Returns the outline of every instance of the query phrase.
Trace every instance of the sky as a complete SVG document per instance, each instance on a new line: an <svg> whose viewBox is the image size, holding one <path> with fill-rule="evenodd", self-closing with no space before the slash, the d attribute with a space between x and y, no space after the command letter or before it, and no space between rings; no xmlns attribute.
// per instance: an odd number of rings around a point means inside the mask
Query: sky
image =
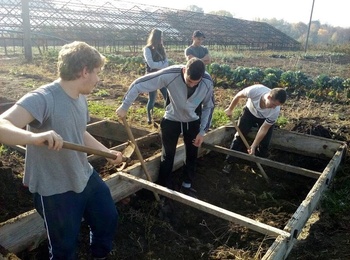
<svg viewBox="0 0 350 260"><path fill-rule="evenodd" d="M313 0L173 0L130 0L126 2L139 3L149 5L178 9L185 9L191 5L195 5L203 9L205 13L212 11L226 10L232 14L234 18L249 20L255 21L258 18L262 19L265 18L270 19L275 18L279 20L283 19L285 22L294 23L302 22L308 24L310 20L311 11L313 3ZM317 20L322 24L327 24L336 27L338 26L346 28L350 28L350 19L349 15L350 5L350 0L314 0L314 5L312 17L312 22Z"/></svg>

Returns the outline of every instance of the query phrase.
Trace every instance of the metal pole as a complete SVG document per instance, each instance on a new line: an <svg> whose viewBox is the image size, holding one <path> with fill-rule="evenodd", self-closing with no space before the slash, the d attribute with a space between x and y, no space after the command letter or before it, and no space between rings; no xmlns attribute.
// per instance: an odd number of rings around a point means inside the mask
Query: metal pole
<svg viewBox="0 0 350 260"><path fill-rule="evenodd" d="M307 52L308 46L308 42L310 30L312 19L314 4L315 0L313 0L311 12L310 17L308 29L306 40L305 47L305 53Z"/></svg>
<svg viewBox="0 0 350 260"><path fill-rule="evenodd" d="M22 21L23 25L24 41L24 51L25 57L28 62L31 62L33 58L32 55L31 35L30 21L29 6L29 1L31 0L21 0L22 6Z"/></svg>

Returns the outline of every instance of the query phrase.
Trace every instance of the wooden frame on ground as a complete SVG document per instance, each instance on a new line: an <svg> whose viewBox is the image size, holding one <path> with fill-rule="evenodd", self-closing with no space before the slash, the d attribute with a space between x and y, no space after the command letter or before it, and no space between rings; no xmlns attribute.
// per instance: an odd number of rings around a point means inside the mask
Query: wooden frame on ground
<svg viewBox="0 0 350 260"><path fill-rule="evenodd" d="M276 129L270 145L289 152L330 160L323 172L318 172L249 155L227 149L221 145L232 139L235 130L230 124L210 131L205 137L205 141L198 153L200 157L211 151L215 151L235 156L239 158L276 168L285 171L316 179L316 182L283 229L279 229L193 198L147 181L140 163L138 162L128 167L122 172L117 172L109 176L105 180L111 191L112 196L115 202L127 197L143 188L147 189L185 204L256 231L276 238L274 242L262 259L276 260L285 259L293 248L298 236L320 200L322 194L329 186L347 150L346 143L309 135ZM42 221L36 210L32 210L0 224L0 245L11 252L16 253L28 248L35 248L47 236ZM88 131L97 136L117 141L123 143L111 149L122 150L128 145L127 140L121 140L121 136L126 138L124 125L104 120L95 122L88 126ZM153 133L140 129L132 129L139 146L146 145L160 140L159 133ZM145 158L145 164L149 170L152 180L157 180L161 153ZM183 143L179 142L173 168L174 171L182 166L185 151ZM90 161L97 160L99 156L89 156Z"/></svg>

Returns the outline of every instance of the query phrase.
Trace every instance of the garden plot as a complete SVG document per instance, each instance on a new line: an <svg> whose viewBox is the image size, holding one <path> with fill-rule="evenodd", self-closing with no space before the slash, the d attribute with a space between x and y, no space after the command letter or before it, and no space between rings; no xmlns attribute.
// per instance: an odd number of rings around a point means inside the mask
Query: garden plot
<svg viewBox="0 0 350 260"><path fill-rule="evenodd" d="M127 167L122 173L118 173L112 168L105 172L104 178L111 191L113 198L116 202L133 195L142 189L146 189L174 200L183 217L196 211L201 217L192 218L195 222L201 218L207 218L207 223L230 223L234 226L233 233L242 233L263 244L262 249L263 259L282 259L287 257L303 227L315 208L324 190L329 186L346 151L346 143L323 138L280 130L276 130L271 144L273 149L273 160L260 158L229 150L224 147L234 134L234 128L230 126L224 126L209 132L205 139L205 143L200 151L198 183L196 185L200 199L197 200L147 181L141 166L137 159L133 157L133 164ZM0 224L0 245L14 253L18 253L29 248L34 248L45 239L45 232L42 221L35 211L31 210ZM158 133L150 133L142 129L132 129L144 156L147 167L150 171L152 180L156 180L160 158L160 137ZM128 145L124 127L119 124L103 120L94 122L89 126L88 131L102 140L113 149L122 150ZM221 173L222 162L225 154L231 154L248 162L261 164L265 168L270 180L269 184L258 174L237 172L231 176L226 176ZM281 186L289 193L284 200L290 200L295 207L289 207L289 212L284 213L269 205L259 205L261 193L267 196L272 192L276 192L271 197L272 206L278 199L277 192ZM184 150L183 143L179 142L174 168L174 172L178 172L181 167L184 156ZM235 197L238 190L248 189L255 199L255 203L249 202L249 197L244 198ZM103 171L104 165L100 157L90 156L90 160L98 170ZM179 228L179 233L187 225L191 226L191 217L184 221L178 215L181 225L173 224ZM211 249L211 256L216 253L226 251L219 248L215 250ZM194 236L200 231L194 231L190 236ZM255 243L244 241L246 245ZM299 165L304 161L307 166ZM187 228L187 232L191 232L192 228ZM295 195L289 191L294 189ZM282 216L277 220L276 215ZM232 202L227 205L226 200ZM223 194L221 189L226 190ZM243 207L242 201L246 202ZM286 207L281 204L281 208Z"/></svg>

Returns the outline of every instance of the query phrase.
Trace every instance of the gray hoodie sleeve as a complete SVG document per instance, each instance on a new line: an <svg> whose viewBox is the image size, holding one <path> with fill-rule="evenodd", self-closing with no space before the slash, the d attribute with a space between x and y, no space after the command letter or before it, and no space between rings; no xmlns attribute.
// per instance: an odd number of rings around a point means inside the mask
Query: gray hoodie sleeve
<svg viewBox="0 0 350 260"><path fill-rule="evenodd" d="M165 86L166 86L166 82L164 82L163 78L162 80L161 71L156 71L158 72L151 73L143 76L137 79L130 85L128 90L124 96L124 97L122 105L122 109L126 110L130 109L129 108L136 99L140 93L148 93L155 90L160 89Z"/></svg>
<svg viewBox="0 0 350 260"><path fill-rule="evenodd" d="M215 106L214 95L213 84L211 80L207 81L208 86L208 90L206 95L202 103L202 110L201 121L200 130L199 134L203 136L205 135L205 134L209 129L211 125L213 111Z"/></svg>

